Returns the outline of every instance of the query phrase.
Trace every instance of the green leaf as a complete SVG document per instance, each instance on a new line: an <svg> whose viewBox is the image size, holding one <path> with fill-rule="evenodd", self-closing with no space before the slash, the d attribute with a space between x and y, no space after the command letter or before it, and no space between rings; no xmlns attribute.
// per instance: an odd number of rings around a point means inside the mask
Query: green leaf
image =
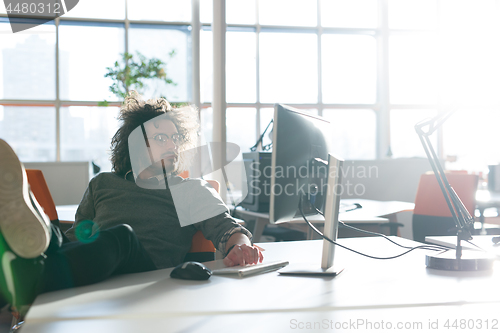
<svg viewBox="0 0 500 333"><path fill-rule="evenodd" d="M115 61L113 67L106 67L106 74L103 76L112 80L109 90L116 96L124 99L130 90L135 90L142 94L150 83L159 80L164 82L168 85L177 85L169 76L166 70L167 64L160 59L154 57L149 59L138 51L135 55L126 52L120 55L121 59ZM168 55L172 57L177 53L173 49Z"/></svg>

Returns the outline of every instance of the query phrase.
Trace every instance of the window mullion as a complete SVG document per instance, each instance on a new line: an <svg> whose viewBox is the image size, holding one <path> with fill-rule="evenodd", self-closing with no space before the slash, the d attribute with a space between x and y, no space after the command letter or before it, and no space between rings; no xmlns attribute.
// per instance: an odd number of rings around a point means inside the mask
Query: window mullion
<svg viewBox="0 0 500 333"><path fill-rule="evenodd" d="M379 21L380 33L378 37L377 49L378 53L377 62L378 71L377 80L377 105L381 107L377 111L377 151L376 156L380 159L386 157L390 154L390 108L389 103L390 99L389 92L389 39L388 16L388 5L387 0L379 0Z"/></svg>
<svg viewBox="0 0 500 333"><path fill-rule="evenodd" d="M61 105L60 100L60 73L59 75L60 68L59 63L60 65L59 56L59 26L60 21L58 17L55 20L56 37L55 52L56 52L55 57L55 64L56 74L55 72L56 91L55 110L56 114L55 118L56 124L55 123L56 133L56 161L59 162L61 161L61 138L60 109Z"/></svg>

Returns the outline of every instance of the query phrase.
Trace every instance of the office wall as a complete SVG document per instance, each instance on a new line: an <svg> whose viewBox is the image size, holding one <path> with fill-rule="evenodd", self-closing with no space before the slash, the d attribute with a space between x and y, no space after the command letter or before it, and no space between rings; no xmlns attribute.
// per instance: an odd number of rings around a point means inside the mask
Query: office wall
<svg viewBox="0 0 500 333"><path fill-rule="evenodd" d="M396 159L372 160L362 160L346 161L344 171L344 192L341 198L360 198L387 201L399 201L414 202L419 181L422 174L432 170L427 158L398 158ZM399 230L401 236L405 238L413 239L412 226L412 212L403 212L396 215L398 222L404 224Z"/></svg>
<svg viewBox="0 0 500 333"><path fill-rule="evenodd" d="M399 201L414 202L420 176L424 173L432 170L427 158L399 158L397 159L369 160L355 160L345 161L344 165L343 180L344 187L343 188L342 198L360 198L387 201Z"/></svg>
<svg viewBox="0 0 500 333"><path fill-rule="evenodd" d="M23 165L28 169L38 169L42 171L54 201L56 205L70 205L79 204L88 185L90 177L90 171L89 162L28 162Z"/></svg>

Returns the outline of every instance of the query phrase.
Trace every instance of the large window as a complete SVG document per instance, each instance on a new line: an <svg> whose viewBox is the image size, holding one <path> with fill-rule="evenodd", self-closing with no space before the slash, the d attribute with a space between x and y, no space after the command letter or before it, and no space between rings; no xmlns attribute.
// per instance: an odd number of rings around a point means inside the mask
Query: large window
<svg viewBox="0 0 500 333"><path fill-rule="evenodd" d="M78 101L97 101L102 100L117 101L117 98L112 95L108 89L112 81L104 76L106 72L106 67L111 67L114 62L119 59L119 55L125 51L124 42L124 24L90 24L83 22L62 21L59 26L59 68L60 96L61 100Z"/></svg>
<svg viewBox="0 0 500 333"><path fill-rule="evenodd" d="M432 139L442 158L450 157L448 167L485 171L488 164L500 162L500 150L491 146L498 141L495 126L500 120L500 0L226 0L226 137L247 152L270 121L274 103L284 103L327 118L333 123L332 141L337 153L347 159L395 158L425 155L413 127L416 122L449 109L459 110ZM108 90L110 81L104 78L105 71L124 51L157 57L167 62L167 73L177 85L150 86L145 97L164 96L173 102L199 103L202 132L206 140L212 140L213 56L212 9L212 0L111 0L107 1L83 0L67 15L22 34L0 33L0 137L9 139L24 160L90 160L105 166L111 137L115 130L119 101ZM0 31L10 31L4 8L0 2ZM109 108L96 107L104 99L113 103ZM200 64L193 64L194 56L200 52ZM192 15L198 7L200 15L199 21ZM200 26L200 34L193 34L193 27ZM36 128L37 124L44 124L43 130ZM200 87L193 86L199 77Z"/></svg>
<svg viewBox="0 0 500 333"><path fill-rule="evenodd" d="M391 139L390 143L395 157L404 156L425 156L421 145L415 138L414 126L416 122L448 110L457 110L433 137L434 147L440 152L443 159L448 160L447 167L454 169L465 169L477 172L486 172L488 164L500 164L500 149L495 148L494 142L498 142L498 131L494 126L500 122L500 67L500 24L498 19L500 12L500 4L499 0L479 1L428 0L389 0L388 5L389 45L389 105Z"/></svg>
<svg viewBox="0 0 500 333"><path fill-rule="evenodd" d="M0 106L0 137L11 144L22 161L55 161L56 143L55 136L56 134L55 107L23 106Z"/></svg>
<svg viewBox="0 0 500 333"><path fill-rule="evenodd" d="M450 109L461 110L431 139L443 159L448 159L448 168L465 168L472 171L486 171L488 163L500 163L500 149L491 149L491 143L498 141L492 124L500 123L500 78L500 1L406 0L388 0L248 1L245 16L234 10L234 1L228 0L226 14L227 30L227 106L233 108L231 118L239 111L248 117L249 107L256 108L256 127L243 127L238 133L228 128L231 139L243 143L255 136L254 131L262 132L272 116L273 103L285 103L306 110L313 110L333 123L333 144L338 154L348 159L390 158L424 156L424 151L413 128L417 122Z"/></svg>
<svg viewBox="0 0 500 333"><path fill-rule="evenodd" d="M190 102L192 98L192 79L191 0L163 1L111 0L103 2L98 0L79 1L75 8L62 17L21 33L12 34L4 6L0 3L0 137L10 143L22 161L92 161L106 171L110 170L109 156L111 139L117 130L120 100L109 91L112 80L104 77L107 67L112 67L125 51L134 54L138 51L146 56L159 58L167 63L167 74L176 84L149 86L143 97L165 96L172 102ZM106 100L112 104L108 107L98 107L98 103Z"/></svg>
<svg viewBox="0 0 500 333"><path fill-rule="evenodd" d="M54 100L56 96L55 86L56 78L55 62L56 52L55 46L56 44L55 26L52 22L32 29L30 34L22 34L0 33L0 99L15 100L29 99L36 100ZM0 32L6 32L10 31L10 25L7 19L0 17Z"/></svg>
<svg viewBox="0 0 500 333"><path fill-rule="evenodd" d="M159 84L150 84L147 90L144 94L145 98L149 98L161 96L165 97L172 102L186 102L191 100L191 58L190 25L175 25L131 24L129 31L129 52L134 53L139 52L145 56L150 57L154 57L163 60L167 65L166 73L170 77L175 78L175 85L167 85L163 82ZM174 52L172 56L170 52Z"/></svg>
<svg viewBox="0 0 500 333"><path fill-rule="evenodd" d="M337 154L348 159L377 159L378 143L377 122L384 107L380 99L381 77L384 73L379 56L379 49L388 36L383 37L378 16L384 2L369 0L338 0L334 1L284 0L248 1L244 13L234 10L236 0L228 0L226 8L227 31L226 36L226 90L228 110L227 121L227 138L241 145L243 151L248 151L249 142L256 140L259 133L263 132L273 115L272 107L276 103L284 103L327 118L333 125L332 141ZM211 47L210 18L208 15L201 47L207 55L212 52ZM243 126L236 131L230 127L236 125L235 118L247 119L254 113L256 126ZM202 67L202 83L211 81L210 71ZM202 90L202 99L208 107L210 99L205 99ZM265 137L265 144L270 143L270 137Z"/></svg>

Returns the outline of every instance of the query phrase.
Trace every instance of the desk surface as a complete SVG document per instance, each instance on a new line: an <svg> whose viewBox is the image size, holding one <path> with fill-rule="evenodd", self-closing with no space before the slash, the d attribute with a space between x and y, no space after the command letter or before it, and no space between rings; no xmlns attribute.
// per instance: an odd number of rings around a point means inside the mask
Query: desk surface
<svg viewBox="0 0 500 333"><path fill-rule="evenodd" d="M56 210L58 215L58 217L61 222L74 223L75 219L75 215L78 207L78 205L59 205L61 206L56 206Z"/></svg>
<svg viewBox="0 0 500 333"><path fill-rule="evenodd" d="M336 255L336 263L346 268L342 273L334 278L286 277L273 272L242 279L222 276L212 276L210 280L201 282L178 280L169 278L170 269L115 277L94 285L40 295L28 313L22 333L39 332L178 332L274 332L297 331L299 323L323 321L327 319L339 322L365 320L392 322L422 322L425 327L438 318L442 329L445 319L463 319L500 320L498 313L489 311L500 306L500 293L498 287L500 269L497 261L492 272L447 272L425 268L425 254L430 251L417 250L395 260L375 260L363 257L339 248ZM292 264L319 263L322 241L317 241L264 243L266 260L287 259ZM380 238L354 238L338 240L342 244L373 255L384 256L398 254L404 250ZM417 243L392 236L391 238L410 246Z"/></svg>

